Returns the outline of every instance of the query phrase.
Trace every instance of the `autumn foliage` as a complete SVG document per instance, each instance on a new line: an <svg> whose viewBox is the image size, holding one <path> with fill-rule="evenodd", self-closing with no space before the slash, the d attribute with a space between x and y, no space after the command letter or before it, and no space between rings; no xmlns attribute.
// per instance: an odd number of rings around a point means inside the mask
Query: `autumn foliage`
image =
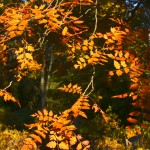
<svg viewBox="0 0 150 150"><path fill-rule="evenodd" d="M19 82L23 78L29 74L31 74L36 77L37 72L44 73L43 67L46 67L48 53L48 48L46 45L53 37L52 33L56 35L60 41L61 44L65 45L65 49L58 54L61 58L65 52L67 54L67 63L71 63L75 70L84 71L85 68L90 68L91 73L90 80L85 89L83 89L80 85L71 83L58 88L58 90L71 94L75 94L79 97L72 106L59 114L54 114L52 109L49 111L45 108L32 115L32 117L36 118L37 122L26 126L34 131L25 140L22 150L37 149L37 143L42 144L43 139L48 139L48 143L46 143L46 147L53 149L70 149L72 146L78 150L87 150L90 146L90 142L75 132L77 128L74 124L76 118L80 116L87 119L86 111L93 108L95 112L101 113L106 123L108 122L104 112L96 103L96 101L92 100L91 95L94 91L94 78L97 73L95 67L103 66L109 77L110 78L114 77L119 77L125 74L129 77L130 81L129 91L125 93L119 93L111 97L112 99L132 98L133 102L133 106L139 107L143 109L147 109L145 103L147 94L149 94L149 86L148 84L149 80L143 78L145 68L142 57L141 59L135 52L130 50L127 46L130 45L130 39L133 35L132 29L130 27L126 22L120 19L108 19L114 24L107 33L102 33L96 30L98 27L96 2L92 0L67 1L60 1L44 0L39 5L36 1L32 2L27 2L9 7L6 7L0 17L0 58L1 64L5 67L14 61L17 65L10 70L13 74L13 82ZM91 32L90 26L86 25L83 15L90 11L89 7L94 7L93 13L95 14L95 21ZM11 84L0 89L0 96L4 98L5 101L11 101L19 103L19 101L12 96L13 95L6 90L11 86ZM150 117L138 111L134 111L129 114L128 120L134 123L138 123L138 119L134 118L136 116L143 115L144 118L149 119ZM86 11L80 15L74 11L77 7L81 9L85 7ZM111 65L111 68L107 67Z"/></svg>

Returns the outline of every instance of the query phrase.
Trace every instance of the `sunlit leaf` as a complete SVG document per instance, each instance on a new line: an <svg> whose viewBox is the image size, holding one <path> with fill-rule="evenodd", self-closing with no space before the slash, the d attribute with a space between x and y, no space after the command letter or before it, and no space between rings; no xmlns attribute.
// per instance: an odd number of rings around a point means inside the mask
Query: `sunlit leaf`
<svg viewBox="0 0 150 150"><path fill-rule="evenodd" d="M68 27L64 27L63 32L62 30L62 35L65 36L68 30Z"/></svg>
<svg viewBox="0 0 150 150"><path fill-rule="evenodd" d="M45 19L43 19L39 21L39 24L43 24L47 23L47 20Z"/></svg>
<svg viewBox="0 0 150 150"><path fill-rule="evenodd" d="M28 136L32 137L32 138L40 143L42 143L42 141L40 137L34 134L31 134Z"/></svg>
<svg viewBox="0 0 150 150"><path fill-rule="evenodd" d="M114 62L114 66L116 69L120 69L121 65L120 67L120 63L118 63L115 59Z"/></svg>
<svg viewBox="0 0 150 150"><path fill-rule="evenodd" d="M79 21L74 21L75 24L81 24L85 21L77 20Z"/></svg>
<svg viewBox="0 0 150 150"><path fill-rule="evenodd" d="M125 61L121 61L121 66L123 67L127 67L127 65Z"/></svg>
<svg viewBox="0 0 150 150"><path fill-rule="evenodd" d="M123 73L124 72L120 70L116 70L116 74L119 76L121 76Z"/></svg>
<svg viewBox="0 0 150 150"><path fill-rule="evenodd" d="M76 150L82 150L82 145L83 144L79 143L76 148Z"/></svg>
<svg viewBox="0 0 150 150"><path fill-rule="evenodd" d="M27 50L31 52L35 51L34 50L34 47L32 46L27 46Z"/></svg>
<svg viewBox="0 0 150 150"><path fill-rule="evenodd" d="M54 141L50 141L52 142L49 142L46 146L50 148L56 148L56 142Z"/></svg>
<svg viewBox="0 0 150 150"><path fill-rule="evenodd" d="M129 73L130 69L128 68L124 68L124 72L127 73Z"/></svg>
<svg viewBox="0 0 150 150"><path fill-rule="evenodd" d="M59 148L63 150L69 150L69 145L67 143L63 142L62 142L59 144Z"/></svg>
<svg viewBox="0 0 150 150"><path fill-rule="evenodd" d="M74 136L70 138L70 143L71 145L75 145L77 141L77 138Z"/></svg>

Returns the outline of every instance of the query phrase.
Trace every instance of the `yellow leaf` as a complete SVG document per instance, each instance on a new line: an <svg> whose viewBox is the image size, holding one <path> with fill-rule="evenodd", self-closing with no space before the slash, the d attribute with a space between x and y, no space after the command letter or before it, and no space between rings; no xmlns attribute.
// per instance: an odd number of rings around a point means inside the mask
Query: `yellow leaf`
<svg viewBox="0 0 150 150"><path fill-rule="evenodd" d="M69 145L63 142L62 141L59 145L59 148L63 150L69 150Z"/></svg>
<svg viewBox="0 0 150 150"><path fill-rule="evenodd" d="M45 5L44 4L40 6L39 9L40 10L44 9Z"/></svg>
<svg viewBox="0 0 150 150"><path fill-rule="evenodd" d="M24 54L21 54L17 56L17 59L20 60L24 58Z"/></svg>
<svg viewBox="0 0 150 150"><path fill-rule="evenodd" d="M130 54L129 53L128 51L124 56L126 58L128 58Z"/></svg>
<svg viewBox="0 0 150 150"><path fill-rule="evenodd" d="M53 116L53 112L51 110L49 113L50 118L51 117Z"/></svg>
<svg viewBox="0 0 150 150"><path fill-rule="evenodd" d="M115 59L115 56L111 54L107 54L107 56L113 59Z"/></svg>
<svg viewBox="0 0 150 150"><path fill-rule="evenodd" d="M92 39L89 43L90 46L93 46L94 45L94 41Z"/></svg>
<svg viewBox="0 0 150 150"><path fill-rule="evenodd" d="M78 59L82 62L85 62L85 59L81 57L81 58Z"/></svg>
<svg viewBox="0 0 150 150"><path fill-rule="evenodd" d="M48 111L45 109L44 108L43 113L44 115L48 115Z"/></svg>
<svg viewBox="0 0 150 150"><path fill-rule="evenodd" d="M74 67L76 69L78 69L79 65L77 64L75 64Z"/></svg>
<svg viewBox="0 0 150 150"><path fill-rule="evenodd" d="M27 46L27 50L31 52L35 51L34 50L34 47L32 46Z"/></svg>
<svg viewBox="0 0 150 150"><path fill-rule="evenodd" d="M76 148L76 150L82 150L82 145L83 144L79 143Z"/></svg>
<svg viewBox="0 0 150 150"><path fill-rule="evenodd" d="M15 19L10 21L9 20L8 24L14 26L12 25L17 25L20 21L21 20Z"/></svg>
<svg viewBox="0 0 150 150"><path fill-rule="evenodd" d="M63 32L62 30L62 35L65 36L68 30L68 27L64 27Z"/></svg>
<svg viewBox="0 0 150 150"><path fill-rule="evenodd" d="M96 53L95 53L91 56L94 57L100 57L100 54Z"/></svg>
<svg viewBox="0 0 150 150"><path fill-rule="evenodd" d="M76 127L73 125L71 125L66 127L68 128L66 129L71 130L76 130Z"/></svg>
<svg viewBox="0 0 150 150"><path fill-rule="evenodd" d="M83 45L88 46L88 40L84 40Z"/></svg>
<svg viewBox="0 0 150 150"><path fill-rule="evenodd" d="M55 148L56 146L56 142L54 141L50 141L52 142L49 142L46 146L50 148Z"/></svg>
<svg viewBox="0 0 150 150"><path fill-rule="evenodd" d="M71 88L72 86L71 82L68 86L68 88Z"/></svg>
<svg viewBox="0 0 150 150"><path fill-rule="evenodd" d="M31 60L33 60L32 54L28 53L25 53L25 57Z"/></svg>
<svg viewBox="0 0 150 150"><path fill-rule="evenodd" d="M120 65L115 59L114 62L114 66L116 69L120 69L121 66Z"/></svg>
<svg viewBox="0 0 150 150"><path fill-rule="evenodd" d="M74 84L72 88L75 89L79 86L76 84L75 85Z"/></svg>
<svg viewBox="0 0 150 150"><path fill-rule="evenodd" d="M85 59L89 59L89 56L87 55L84 56Z"/></svg>
<svg viewBox="0 0 150 150"><path fill-rule="evenodd" d="M120 70L117 70L116 73L119 77L120 76L124 73Z"/></svg>
<svg viewBox="0 0 150 150"><path fill-rule="evenodd" d="M74 136L70 138L70 145L75 145L77 141L77 140L75 136Z"/></svg>
<svg viewBox="0 0 150 150"><path fill-rule="evenodd" d="M121 66L123 67L127 67L127 65L125 61L121 61Z"/></svg>

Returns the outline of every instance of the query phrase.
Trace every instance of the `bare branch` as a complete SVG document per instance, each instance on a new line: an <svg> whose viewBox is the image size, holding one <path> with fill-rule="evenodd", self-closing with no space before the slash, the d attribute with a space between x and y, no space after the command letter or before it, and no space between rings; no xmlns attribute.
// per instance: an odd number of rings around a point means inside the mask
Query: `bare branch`
<svg viewBox="0 0 150 150"><path fill-rule="evenodd" d="M94 83L95 71L95 67L93 67L93 75L92 73L91 79L87 87L83 93L84 96L86 94L86 95L90 95L94 90ZM90 87L92 88L89 93L85 94L87 93L85 92L87 92Z"/></svg>

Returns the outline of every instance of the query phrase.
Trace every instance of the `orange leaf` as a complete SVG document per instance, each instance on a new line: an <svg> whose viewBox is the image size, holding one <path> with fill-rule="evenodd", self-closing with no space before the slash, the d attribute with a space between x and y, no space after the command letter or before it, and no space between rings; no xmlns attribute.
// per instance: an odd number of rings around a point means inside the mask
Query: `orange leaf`
<svg viewBox="0 0 150 150"><path fill-rule="evenodd" d="M11 26L6 29L6 30L10 31L15 30L19 27L16 26Z"/></svg>
<svg viewBox="0 0 150 150"><path fill-rule="evenodd" d="M124 72L127 73L131 70L128 68L124 68Z"/></svg>
<svg viewBox="0 0 150 150"><path fill-rule="evenodd" d="M119 53L119 57L122 58L123 54L121 50Z"/></svg>
<svg viewBox="0 0 150 150"><path fill-rule="evenodd" d="M80 111L79 114L81 116L85 118L87 118L87 116L84 112Z"/></svg>
<svg viewBox="0 0 150 150"><path fill-rule="evenodd" d="M138 121L138 120L130 117L126 119L128 120L128 121L132 123L137 123Z"/></svg>
<svg viewBox="0 0 150 150"><path fill-rule="evenodd" d="M83 51L87 51L88 49L88 47L87 46L83 46L82 49Z"/></svg>
<svg viewBox="0 0 150 150"><path fill-rule="evenodd" d="M132 98L134 100L136 100L138 96L139 95L133 95Z"/></svg>
<svg viewBox="0 0 150 150"><path fill-rule="evenodd" d="M39 21L39 24L42 24L47 23L47 20L45 19L43 19Z"/></svg>
<svg viewBox="0 0 150 150"><path fill-rule="evenodd" d="M55 148L56 146L56 142L54 141L50 141L52 142L49 142L46 146L50 148Z"/></svg>
<svg viewBox="0 0 150 150"><path fill-rule="evenodd" d="M134 83L136 84L132 84L129 89L134 90L138 88L138 83Z"/></svg>
<svg viewBox="0 0 150 150"><path fill-rule="evenodd" d="M114 62L114 66L116 69L120 69L121 66L120 65L115 59Z"/></svg>
<svg viewBox="0 0 150 150"><path fill-rule="evenodd" d="M133 116L139 116L141 113L137 111L133 111L135 112L132 112L128 115Z"/></svg>
<svg viewBox="0 0 150 150"><path fill-rule="evenodd" d="M38 130L35 130L35 132L44 138L47 136L42 132Z"/></svg>
<svg viewBox="0 0 150 150"><path fill-rule="evenodd" d="M31 134L28 136L32 137L32 138L40 143L42 143L42 141L40 137L34 134Z"/></svg>
<svg viewBox="0 0 150 150"><path fill-rule="evenodd" d="M75 24L81 24L85 21L78 20L80 21L74 21Z"/></svg>
<svg viewBox="0 0 150 150"><path fill-rule="evenodd" d="M114 75L113 71L109 71L109 75L112 76Z"/></svg>
<svg viewBox="0 0 150 150"><path fill-rule="evenodd" d="M124 73L120 70L117 70L116 73L119 77L120 76Z"/></svg>

